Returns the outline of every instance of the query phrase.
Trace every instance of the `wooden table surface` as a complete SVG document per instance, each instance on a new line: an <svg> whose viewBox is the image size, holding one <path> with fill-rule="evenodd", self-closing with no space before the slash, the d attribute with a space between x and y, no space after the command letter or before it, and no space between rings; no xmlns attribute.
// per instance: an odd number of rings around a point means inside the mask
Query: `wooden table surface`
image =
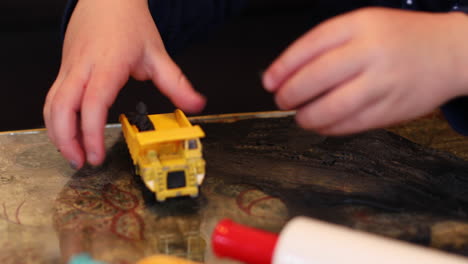
<svg viewBox="0 0 468 264"><path fill-rule="evenodd" d="M0 134L0 247L0 263L61 263L71 255L81 252L89 252L97 259L111 263L132 263L145 256L160 253L211 263L234 263L214 258L211 253L209 239L215 224L221 219L227 217L244 224L278 233L291 216L305 215L394 238L468 256L468 140L452 131L438 113L386 130L378 130L346 137L327 137L304 131L296 127L290 113L274 112L191 118L193 122L200 123L207 135L203 142L207 173L200 197L175 199L162 203L148 202L140 182L132 174L132 165L118 125L111 125L106 130L107 159L104 166L73 171L49 142L44 130L11 132Z"/></svg>

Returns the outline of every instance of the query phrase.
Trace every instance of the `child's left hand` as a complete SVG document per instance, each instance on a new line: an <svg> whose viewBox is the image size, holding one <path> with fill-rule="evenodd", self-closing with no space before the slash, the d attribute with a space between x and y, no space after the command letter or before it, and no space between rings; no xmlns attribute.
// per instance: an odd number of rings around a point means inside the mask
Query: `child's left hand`
<svg viewBox="0 0 468 264"><path fill-rule="evenodd" d="M264 87L275 94L278 106L282 109L297 109L296 121L303 127L321 133L335 135L352 133L385 126L424 115L450 99L468 93L468 17L460 13L448 13L438 14L395 10L380 8L366 8L328 20L307 33L294 43L268 68L263 77Z"/></svg>

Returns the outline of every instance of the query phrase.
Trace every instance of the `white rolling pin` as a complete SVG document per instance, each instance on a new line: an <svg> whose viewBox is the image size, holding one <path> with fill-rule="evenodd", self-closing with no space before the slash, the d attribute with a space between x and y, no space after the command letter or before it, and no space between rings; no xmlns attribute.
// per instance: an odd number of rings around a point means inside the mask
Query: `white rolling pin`
<svg viewBox="0 0 468 264"><path fill-rule="evenodd" d="M373 264L453 264L468 263L468 258L463 257L393 239L383 237L369 233L355 230L342 226L304 217L297 217L290 221L281 232L279 236L274 234L240 225L229 220L223 220L217 226L212 237L212 245L215 254L220 257L226 257L252 264L336 264L342 263Z"/></svg>

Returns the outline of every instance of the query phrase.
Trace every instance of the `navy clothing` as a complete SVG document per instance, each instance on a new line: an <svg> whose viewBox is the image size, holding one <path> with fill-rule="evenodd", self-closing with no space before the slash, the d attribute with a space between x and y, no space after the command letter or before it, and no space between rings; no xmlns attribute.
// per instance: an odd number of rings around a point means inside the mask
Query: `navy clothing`
<svg viewBox="0 0 468 264"><path fill-rule="evenodd" d="M215 28L231 17L239 13L246 4L248 0L148 0L149 8L164 42L167 50L171 55L178 50L191 40L204 34ZM62 30L62 33L64 33L70 17L78 1L79 0L69 0L66 8Z"/></svg>
<svg viewBox="0 0 468 264"><path fill-rule="evenodd" d="M444 12L458 10L462 11L467 9L468 5L468 1L464 0L375 0L370 2L375 5L387 6L406 9L423 11L434 12Z"/></svg>
<svg viewBox="0 0 468 264"><path fill-rule="evenodd" d="M148 0L149 8L168 51L172 53L177 50L193 38L210 30L241 11L247 4L249 0ZM410 9L433 12L444 12L456 10L468 10L468 0L364 0L360 1L350 0L347 2L343 0L325 0L327 7L334 6L338 9L340 5L353 6L357 8L364 6L379 6ZM78 0L69 0L65 12L63 32L64 32L69 19ZM321 0L308 0L312 2Z"/></svg>
<svg viewBox="0 0 468 264"><path fill-rule="evenodd" d="M454 130L463 135L468 137L468 97L461 97L452 100L444 105L443 105L441 109L446 119Z"/></svg>
<svg viewBox="0 0 468 264"><path fill-rule="evenodd" d="M172 53L178 50L192 39L206 33L215 27L222 24L226 20L239 12L246 3L247 0L156 0L149 0L149 8L159 30L162 38L169 53Z"/></svg>
<svg viewBox="0 0 468 264"><path fill-rule="evenodd" d="M168 51L171 54L178 50L191 40L207 32L214 27L223 23L224 21L240 12L247 4L249 0L148 0L150 10L163 40ZM348 6L354 4L356 8L364 6L380 6L432 12L442 12L457 11L468 12L468 0L365 0L359 1L351 0L347 1L341 0L325 0L326 6L334 8L336 5L339 9L340 4ZM450 101L441 108L447 120L456 131L464 135L468 135L468 97L462 97ZM65 32L66 26L76 4L78 0L69 0L64 17L63 32ZM321 0L309 0L319 2Z"/></svg>

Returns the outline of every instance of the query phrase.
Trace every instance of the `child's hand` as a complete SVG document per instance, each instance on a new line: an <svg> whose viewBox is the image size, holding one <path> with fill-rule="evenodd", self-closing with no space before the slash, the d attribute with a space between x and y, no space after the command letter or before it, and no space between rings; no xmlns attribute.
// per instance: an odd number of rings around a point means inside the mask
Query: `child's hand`
<svg viewBox="0 0 468 264"><path fill-rule="evenodd" d="M195 112L201 110L205 103L204 98L194 90L181 71L168 55L147 6L147 0L79 0L68 26L65 38L62 63L58 76L47 97L44 109L44 117L49 137L73 167L79 168L87 161L94 165L101 164L105 156L104 141L104 130L108 109L113 103L120 89L124 86L130 75L139 80L152 80L162 93L169 97L176 106L188 112Z"/></svg>
<svg viewBox="0 0 468 264"><path fill-rule="evenodd" d="M468 83L468 17L461 13L435 14L376 8L366 8L327 21L307 33L288 48L269 68L264 75L263 82L267 90L274 92L278 106L283 109L297 109L296 121L303 127L322 133L335 135L351 133L384 126L420 116L431 111L451 98L467 93Z"/></svg>

